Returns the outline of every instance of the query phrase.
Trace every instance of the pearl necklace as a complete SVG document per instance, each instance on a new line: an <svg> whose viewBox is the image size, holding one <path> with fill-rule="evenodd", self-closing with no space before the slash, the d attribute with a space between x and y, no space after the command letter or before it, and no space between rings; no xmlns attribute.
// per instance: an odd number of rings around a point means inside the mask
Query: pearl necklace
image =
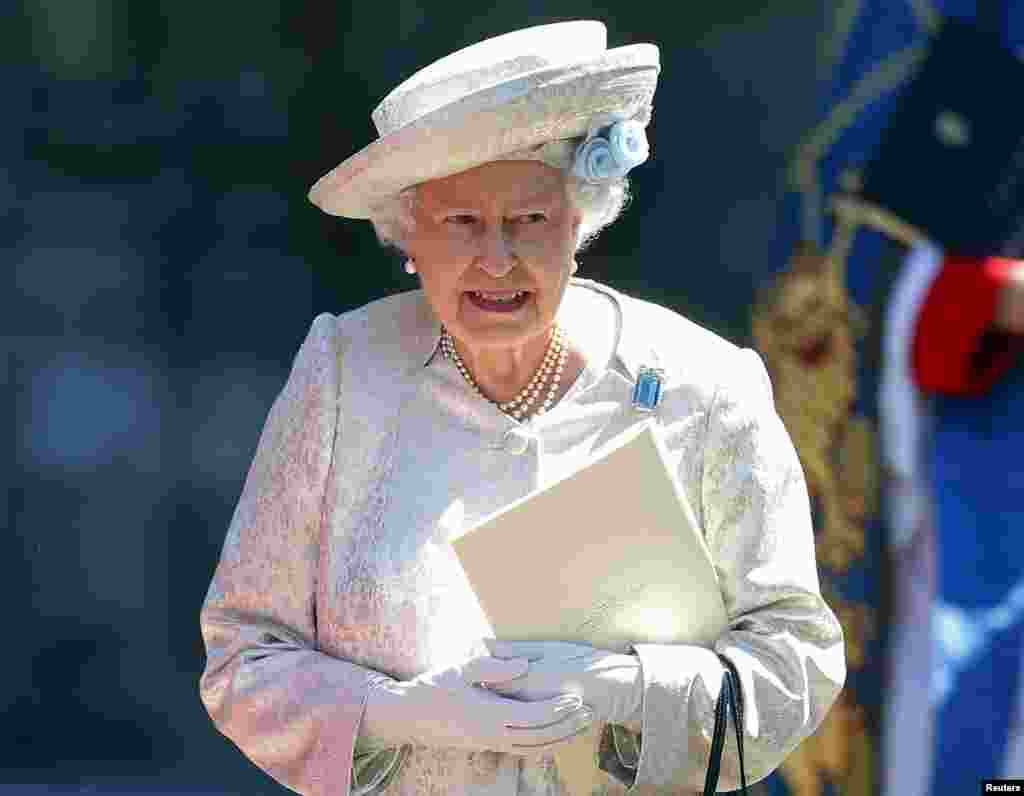
<svg viewBox="0 0 1024 796"><path fill-rule="evenodd" d="M569 348L565 344L565 334L562 328L556 325L543 361L531 380L512 401L502 403L493 401L502 411L520 421L526 416L542 391L550 375L551 383L544 401L535 411L536 415L544 414L552 405L564 370ZM444 328L441 339L441 348L446 357L454 362L456 367L477 395L488 400L474 380L457 351L450 333Z"/></svg>

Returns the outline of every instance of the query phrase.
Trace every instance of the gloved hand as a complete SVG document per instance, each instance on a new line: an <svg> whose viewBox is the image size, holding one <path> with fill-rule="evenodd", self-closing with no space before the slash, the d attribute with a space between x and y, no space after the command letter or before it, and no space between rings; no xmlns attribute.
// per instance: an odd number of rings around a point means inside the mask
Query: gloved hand
<svg viewBox="0 0 1024 796"><path fill-rule="evenodd" d="M1011 267L1006 275L1006 280L1001 290L997 301L996 318L996 325L1003 330L1015 334L1024 334L1024 264L1017 263Z"/></svg>
<svg viewBox="0 0 1024 796"><path fill-rule="evenodd" d="M503 695L529 701L547 699L555 695L570 693L580 696L584 704L593 710L595 720L617 724L636 724L642 717L643 679L640 659L632 655L619 654L584 645L561 642L532 642L484 640L494 659L510 663L523 658L529 661L528 669L522 676L511 679L507 678L489 685L490 690Z"/></svg>
<svg viewBox="0 0 1024 796"><path fill-rule="evenodd" d="M553 694L539 701L525 702L501 696L477 685L493 686L525 674L529 663L523 659L501 660L484 656L465 663L428 672L408 681L397 681L382 675L370 685L360 733L367 745L386 747L408 744L463 749L473 751L488 750L530 756L548 751L551 747L584 731L592 722L593 714L575 694Z"/></svg>

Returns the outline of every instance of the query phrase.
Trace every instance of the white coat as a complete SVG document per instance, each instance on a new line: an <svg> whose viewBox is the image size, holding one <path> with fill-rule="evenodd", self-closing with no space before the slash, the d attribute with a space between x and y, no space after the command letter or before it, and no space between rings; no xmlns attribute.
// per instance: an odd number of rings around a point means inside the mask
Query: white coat
<svg viewBox="0 0 1024 796"><path fill-rule="evenodd" d="M608 774L604 793L695 793L703 784L722 668L716 652L732 659L740 674L745 703L745 751L748 779L763 778L821 722L845 680L845 662L840 624L820 596L808 495L796 452L774 408L770 381L760 358L659 305L634 299L591 281L573 279L559 310L559 320L588 363L563 399L544 415L520 424L474 393L438 347L440 326L421 291L402 293L342 314L317 316L267 420L202 610L201 623L208 656L200 696L218 728L271 777L300 793L468 794L483 796L561 794L553 760L422 747L364 756L355 753L368 679L376 671L401 679L486 651L479 641L492 633L446 541L451 534L580 466L596 448L644 417L631 410L631 393L639 365L659 366L667 372L657 418L675 473L709 544L731 622L712 650L690 645L638 645L644 678L642 753L631 790ZM735 747L728 741L719 788L738 788Z"/></svg>

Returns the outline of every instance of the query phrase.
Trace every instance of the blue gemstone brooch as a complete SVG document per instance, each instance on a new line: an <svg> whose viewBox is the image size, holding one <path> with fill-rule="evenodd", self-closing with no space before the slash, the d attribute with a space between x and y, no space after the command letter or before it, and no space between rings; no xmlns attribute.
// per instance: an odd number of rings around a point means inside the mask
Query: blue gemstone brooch
<svg viewBox="0 0 1024 796"><path fill-rule="evenodd" d="M665 374L663 369L641 366L638 373L632 396L632 405L635 411L643 413L649 413L654 411L662 395L662 386Z"/></svg>

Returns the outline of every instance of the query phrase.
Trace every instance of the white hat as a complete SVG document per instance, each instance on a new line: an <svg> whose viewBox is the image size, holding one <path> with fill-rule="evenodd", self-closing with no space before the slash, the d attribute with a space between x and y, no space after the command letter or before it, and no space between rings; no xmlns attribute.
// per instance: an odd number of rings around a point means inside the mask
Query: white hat
<svg viewBox="0 0 1024 796"><path fill-rule="evenodd" d="M380 137L319 179L308 194L311 201L329 214L354 218L370 218L373 207L407 187L466 170L515 152L553 140L586 136L594 118L605 116L648 123L659 70L659 49L653 44L637 44L607 50L605 24L595 21L574 21L527 28L488 39L453 53L424 68L396 87L371 114Z"/></svg>

